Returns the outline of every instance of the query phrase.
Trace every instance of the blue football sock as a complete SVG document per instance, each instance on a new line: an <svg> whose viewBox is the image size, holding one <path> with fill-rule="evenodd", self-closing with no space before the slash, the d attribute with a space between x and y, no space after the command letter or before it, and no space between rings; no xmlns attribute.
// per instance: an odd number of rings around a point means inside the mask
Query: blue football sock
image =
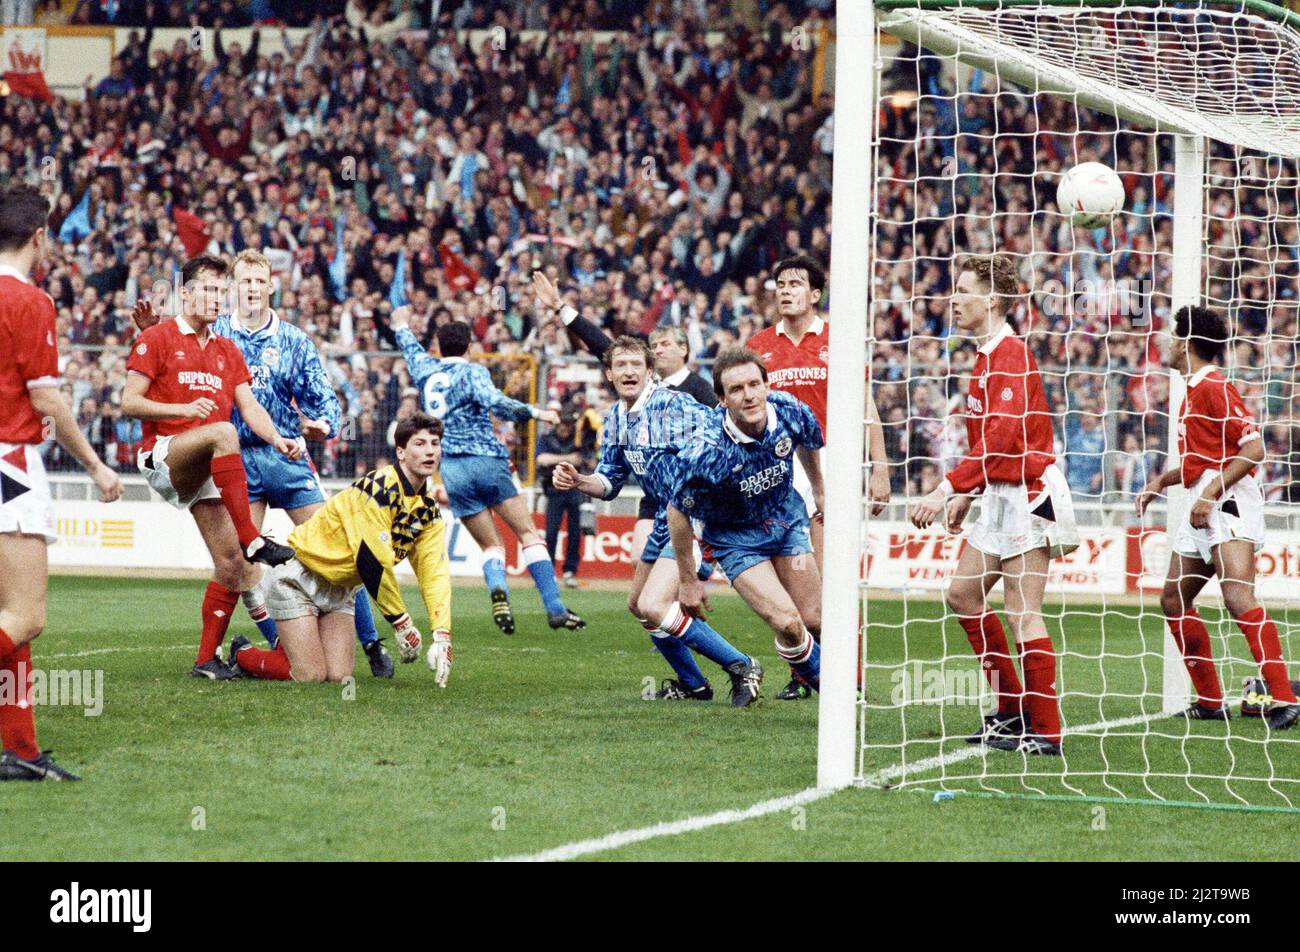
<svg viewBox="0 0 1300 952"><path fill-rule="evenodd" d="M362 646L368 646L379 639L373 617L370 601L365 589L361 587L356 594L354 601L355 623L357 637Z"/></svg>
<svg viewBox="0 0 1300 952"><path fill-rule="evenodd" d="M275 648L277 641L277 632L274 618L268 617L255 623L262 635L266 640L271 648Z"/></svg>
<svg viewBox="0 0 1300 952"><path fill-rule="evenodd" d="M748 662L749 658L732 645L720 634L701 619L693 619L680 638L683 643L724 668L736 662Z"/></svg>
<svg viewBox="0 0 1300 952"><path fill-rule="evenodd" d="M665 635L652 635L651 641L654 646L663 656L677 676L677 680L688 690L694 690L706 684L707 680L698 666L690 649L681 639Z"/></svg>
<svg viewBox="0 0 1300 952"><path fill-rule="evenodd" d="M820 645L814 642L812 650L809 656L805 661L791 665L796 672L815 687L819 687L820 665Z"/></svg>
<svg viewBox="0 0 1300 952"><path fill-rule="evenodd" d="M556 580L553 563L543 543L537 542L524 546L523 553L525 562L549 616L566 615L567 609L562 600Z"/></svg>
<svg viewBox="0 0 1300 952"><path fill-rule="evenodd" d="M498 547L485 551L482 570L489 592L497 590L508 591L504 558L504 551Z"/></svg>

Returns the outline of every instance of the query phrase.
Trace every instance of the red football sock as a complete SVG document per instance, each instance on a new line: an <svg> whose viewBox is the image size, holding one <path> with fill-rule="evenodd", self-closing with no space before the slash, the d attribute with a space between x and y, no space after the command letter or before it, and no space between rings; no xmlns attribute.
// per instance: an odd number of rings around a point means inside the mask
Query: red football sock
<svg viewBox="0 0 1300 952"><path fill-rule="evenodd" d="M0 628L0 664L8 659L17 648L16 644L4 630Z"/></svg>
<svg viewBox="0 0 1300 952"><path fill-rule="evenodd" d="M217 648L223 643L230 622L233 610L239 599L239 592L228 589L214 581L209 581L202 604L202 636L196 664L202 664L215 657Z"/></svg>
<svg viewBox="0 0 1300 952"><path fill-rule="evenodd" d="M212 457L210 470L213 481L220 492L223 504L233 521L241 546L246 547L261 534L251 519L248 496L247 477L239 452Z"/></svg>
<svg viewBox="0 0 1300 952"><path fill-rule="evenodd" d="M0 703L0 741L4 749L12 751L20 757L30 760L39 757L41 749L37 746L34 725L34 715L31 699L32 674L29 645L25 643L8 653L7 659L0 663L0 672L4 672L15 688L16 703Z"/></svg>
<svg viewBox="0 0 1300 952"><path fill-rule="evenodd" d="M1260 664L1262 675L1274 700L1290 704L1298 701L1292 689L1282 655L1279 636L1275 625L1261 606L1235 619L1245 635L1256 662Z"/></svg>
<svg viewBox="0 0 1300 952"><path fill-rule="evenodd" d="M1168 617L1167 621L1170 631L1184 658L1184 663L1198 696L1198 704L1217 709L1222 707L1224 700L1221 685L1213 658L1212 645L1208 631L1198 613L1193 610L1180 617Z"/></svg>
<svg viewBox="0 0 1300 952"><path fill-rule="evenodd" d="M1006 715L1021 713L1021 700L1023 691L1008 644L1005 632L996 614L992 612L986 612L978 617L959 617L958 621L965 632L991 687L998 696L998 713Z"/></svg>
<svg viewBox="0 0 1300 952"><path fill-rule="evenodd" d="M291 668L289 660L282 646L270 650L253 647L245 648L239 652L236 658L241 670L250 676L270 680L291 680Z"/></svg>
<svg viewBox="0 0 1300 952"><path fill-rule="evenodd" d="M1028 710L1031 730L1050 742L1059 743L1061 736L1061 726L1055 681L1056 662L1054 650L1050 637L1043 637L1022 645L1022 664L1026 685L1025 705Z"/></svg>

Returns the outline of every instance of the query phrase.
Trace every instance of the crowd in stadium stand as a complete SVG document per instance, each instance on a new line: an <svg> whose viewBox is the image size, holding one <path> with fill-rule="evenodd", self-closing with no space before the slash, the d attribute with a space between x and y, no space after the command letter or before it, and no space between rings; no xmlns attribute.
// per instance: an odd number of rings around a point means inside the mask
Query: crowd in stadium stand
<svg viewBox="0 0 1300 952"><path fill-rule="evenodd" d="M69 397L96 447L130 471L140 427L117 409L133 302L198 248L229 256L248 246L264 249L278 272L277 313L314 335L352 423L341 438L312 449L323 475L351 476L389 458L390 430L418 402L401 358L385 356L384 318L401 299L415 306L417 334L454 318L468 321L506 392L527 400L530 369L517 355L552 361L578 349L563 327L533 310L529 272L546 266L578 309L613 334L679 324L702 363L776 319L770 266L798 250L829 261L832 104L812 77L813 53L787 40L794 26L816 35L831 3L622 2L441 4L440 27L506 27L474 51L463 33L420 34L430 4L170 3L75 4L72 20L123 25L262 25L246 49L211 29L204 45L150 49L153 29L142 28L83 99L0 99L0 184L53 168L57 198L47 287L57 302ZM993 78L978 73L959 93L933 60L907 48L886 73L885 90L920 90L893 98L881 113L873 376L899 493L927 491L965 448L960 393L974 350L946 336L952 255L968 250L1017 252L1030 297L1021 310L1059 417L1057 442L1076 493L1132 492L1164 458L1167 388L1153 334L1168 323L1171 155L1143 134L1113 133L1114 121L1058 98L991 95ZM1297 313L1295 188L1266 187L1265 176L1295 175L1294 165L1253 168L1216 156L1209 225L1213 269L1208 298L1233 302L1240 340L1229 363L1267 428L1275 494L1288 481ZM1129 210L1111 229L1088 233L1040 211L1054 197L1054 172L1085 158L1113 162L1126 182ZM543 380L535 399L597 413L608 398L601 390ZM304 39L265 53L281 24L310 24ZM1115 278L1117 292L1098 295L1096 278ZM1081 278L1095 290L1072 293Z"/></svg>

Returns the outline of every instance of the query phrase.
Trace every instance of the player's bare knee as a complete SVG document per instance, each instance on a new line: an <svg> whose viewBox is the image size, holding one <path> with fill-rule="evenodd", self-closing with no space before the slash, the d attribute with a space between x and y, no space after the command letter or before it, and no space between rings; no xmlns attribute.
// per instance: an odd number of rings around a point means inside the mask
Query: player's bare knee
<svg viewBox="0 0 1300 952"><path fill-rule="evenodd" d="M238 435L233 424L224 421L212 424L213 432L212 444L214 451L214 455L222 455L239 451Z"/></svg>
<svg viewBox="0 0 1300 952"><path fill-rule="evenodd" d="M971 593L959 585L950 585L945 594L945 603L949 611L956 615L968 617L981 614L983 606L980 600L973 598Z"/></svg>
<svg viewBox="0 0 1300 952"><path fill-rule="evenodd" d="M1259 607L1250 585L1238 582L1227 581L1222 584L1222 595L1225 607L1232 616L1238 619Z"/></svg>
<svg viewBox="0 0 1300 952"><path fill-rule="evenodd" d="M5 613L1 627L15 645L21 645L31 641L40 635L46 624L45 604L25 606L21 613L14 612Z"/></svg>
<svg viewBox="0 0 1300 952"><path fill-rule="evenodd" d="M1185 613L1182 595L1178 588L1176 583L1166 583L1161 594L1161 605L1164 615L1171 618L1180 616Z"/></svg>

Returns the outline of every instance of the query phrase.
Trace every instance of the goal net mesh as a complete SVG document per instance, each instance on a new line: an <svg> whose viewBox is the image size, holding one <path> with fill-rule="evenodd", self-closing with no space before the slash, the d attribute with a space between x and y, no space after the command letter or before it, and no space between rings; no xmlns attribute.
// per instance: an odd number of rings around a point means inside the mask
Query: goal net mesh
<svg viewBox="0 0 1300 952"><path fill-rule="evenodd" d="M1300 403L1296 380L1300 263L1300 44L1289 26L1239 9L1193 6L985 6L882 10L874 165L871 385L884 427L894 503L866 522L858 781L869 786L1036 796L1100 797L1270 809L1300 809L1300 731L1270 732L1251 707L1269 704L1249 645L1212 580L1198 599L1232 720L1222 723L1169 717L1194 699L1180 666L1170 697L1165 670L1173 650L1159 596L1168 567L1165 498L1139 520L1133 502L1144 482L1170 465L1171 385L1168 363L1174 235L1175 133L1206 137L1199 299L1227 315L1232 336L1221 366L1261 425L1268 457L1255 473L1266 499L1266 541L1257 556L1257 595L1277 626L1292 678L1300 677L1300 517L1293 446ZM1025 757L965 741L991 709L992 695L971 644L943 596L981 506L977 499L960 536L908 527L904 505L931 490L967 451L963 411L976 345L953 325L949 300L960 254L1011 254L1026 292L1012 318L1037 360L1052 416L1057 463L1069 482L1083 541L1079 551L1051 564L1043 619L1053 643L1064 738L1061 757ZM1075 229L1054 205L1060 173L1085 160L1114 167L1125 184L1126 209L1103 229ZM1011 633L998 585L987 604Z"/></svg>

